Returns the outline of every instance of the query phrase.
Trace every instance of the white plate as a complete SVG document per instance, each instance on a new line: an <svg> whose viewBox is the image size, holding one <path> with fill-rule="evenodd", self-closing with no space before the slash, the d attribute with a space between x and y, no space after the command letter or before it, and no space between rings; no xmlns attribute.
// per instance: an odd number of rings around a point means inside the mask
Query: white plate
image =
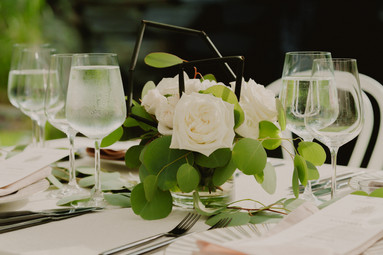
<svg viewBox="0 0 383 255"><path fill-rule="evenodd" d="M259 237L268 231L272 224L248 224L250 225L236 226L230 227L217 229L195 233L180 238L176 241L168 246L165 251L165 255L191 255L195 252L199 251L196 242L198 240L202 240L213 243L220 244L239 240L252 238L255 239Z"/></svg>
<svg viewBox="0 0 383 255"><path fill-rule="evenodd" d="M367 170L366 173L356 176L352 177L349 182L349 186L353 189L356 190L360 190L359 181L370 179L383 180L383 172L382 170L372 171L374 170L370 171Z"/></svg>
<svg viewBox="0 0 383 255"><path fill-rule="evenodd" d="M38 192L46 190L49 186L49 181L45 180L47 179L43 179L41 180L36 182L23 188L12 194L0 197L0 204L5 203L17 201L28 198L30 196Z"/></svg>

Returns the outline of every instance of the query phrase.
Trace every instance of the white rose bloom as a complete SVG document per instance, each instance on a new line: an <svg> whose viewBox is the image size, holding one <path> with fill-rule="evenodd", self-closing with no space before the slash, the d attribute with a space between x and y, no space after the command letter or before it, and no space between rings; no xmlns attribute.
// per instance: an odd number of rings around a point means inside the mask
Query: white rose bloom
<svg viewBox="0 0 383 255"><path fill-rule="evenodd" d="M178 101L179 101L179 97L180 96L176 95L175 96L171 96L166 98L165 102L162 103L157 109L155 113L155 115L158 121L158 130L161 134L166 135L172 135L173 126L173 122L174 110Z"/></svg>
<svg viewBox="0 0 383 255"><path fill-rule="evenodd" d="M271 121L276 121L277 117L277 111L276 106L275 97L274 93L270 90L267 89L263 86L258 84L253 80L251 79L247 82L242 82L240 102L239 103L243 110L245 114L245 119L242 125L235 130L240 135L244 137L252 138L257 139L259 136L259 122L264 120Z"/></svg>
<svg viewBox="0 0 383 255"><path fill-rule="evenodd" d="M217 149L222 148L231 148L235 134L233 130L234 124L234 107L232 104L225 102L221 99L209 94L205 94L191 93L190 95L184 94L179 101L176 106L174 114L173 127L173 134L170 148L179 149L185 149L198 152L208 156Z"/></svg>
<svg viewBox="0 0 383 255"><path fill-rule="evenodd" d="M144 106L145 110L150 114L155 114L156 110L161 105L165 103L166 103L166 98L162 95L160 93L158 89L154 88L154 89L149 90L145 96L142 99L141 105Z"/></svg>

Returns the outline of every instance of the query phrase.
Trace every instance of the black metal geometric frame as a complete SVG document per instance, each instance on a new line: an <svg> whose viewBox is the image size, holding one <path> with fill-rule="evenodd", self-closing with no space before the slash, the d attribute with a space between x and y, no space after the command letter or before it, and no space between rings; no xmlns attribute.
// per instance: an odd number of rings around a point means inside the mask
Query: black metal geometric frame
<svg viewBox="0 0 383 255"><path fill-rule="evenodd" d="M142 42L146 27L148 26L152 27L171 31L179 33L194 35L201 37L203 41L205 41L210 50L218 57L214 58L204 59L185 62L178 64L179 70L179 92L181 97L184 88L184 84L183 73L184 69L190 66L195 66L201 63L210 63L219 64L224 66L223 70L231 77L236 81L235 93L239 99L243 74L244 66L244 56L235 56L223 57L210 39L204 31L196 30L188 28L182 27L145 20L142 20L140 29L136 41L134 49L128 74L128 89L128 99L127 104L128 110L128 114L131 114L130 110L133 94L133 83L134 71L137 63L138 57ZM228 63L237 65L236 71L235 75L234 73L228 64Z"/></svg>

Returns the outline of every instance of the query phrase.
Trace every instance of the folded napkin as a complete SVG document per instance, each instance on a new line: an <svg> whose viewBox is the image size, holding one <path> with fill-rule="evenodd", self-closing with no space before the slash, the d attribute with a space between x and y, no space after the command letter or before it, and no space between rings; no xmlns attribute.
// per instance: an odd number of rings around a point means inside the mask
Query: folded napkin
<svg viewBox="0 0 383 255"><path fill-rule="evenodd" d="M126 150L119 150L105 149L101 149L100 152L100 157L101 159L114 160L124 160L125 158L125 156ZM87 149L86 147L86 151L90 156L94 157L95 151L94 153L94 148L92 148L88 147Z"/></svg>
<svg viewBox="0 0 383 255"><path fill-rule="evenodd" d="M13 193L29 185L45 178L51 174L51 167L45 167L41 169L7 186L0 188L0 197L8 195Z"/></svg>

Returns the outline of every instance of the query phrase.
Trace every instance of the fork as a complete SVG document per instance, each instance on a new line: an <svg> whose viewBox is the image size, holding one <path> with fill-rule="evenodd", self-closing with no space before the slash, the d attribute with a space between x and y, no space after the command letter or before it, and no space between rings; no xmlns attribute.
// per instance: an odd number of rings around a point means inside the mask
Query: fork
<svg viewBox="0 0 383 255"><path fill-rule="evenodd" d="M198 220L200 217L200 215L192 213L188 213L185 217L178 225L168 232L162 233L149 237L120 246L103 252L98 255L107 255L114 254L118 252L138 246L152 241L160 238L161 237L177 237L182 235L192 228Z"/></svg>
<svg viewBox="0 0 383 255"><path fill-rule="evenodd" d="M178 236L176 237L153 245L130 253L125 254L128 255L139 255L147 253L162 247L167 245L175 241L179 238L184 237L182 236ZM216 223L207 230L209 230L227 227L230 223L232 219L233 218L222 218Z"/></svg>

